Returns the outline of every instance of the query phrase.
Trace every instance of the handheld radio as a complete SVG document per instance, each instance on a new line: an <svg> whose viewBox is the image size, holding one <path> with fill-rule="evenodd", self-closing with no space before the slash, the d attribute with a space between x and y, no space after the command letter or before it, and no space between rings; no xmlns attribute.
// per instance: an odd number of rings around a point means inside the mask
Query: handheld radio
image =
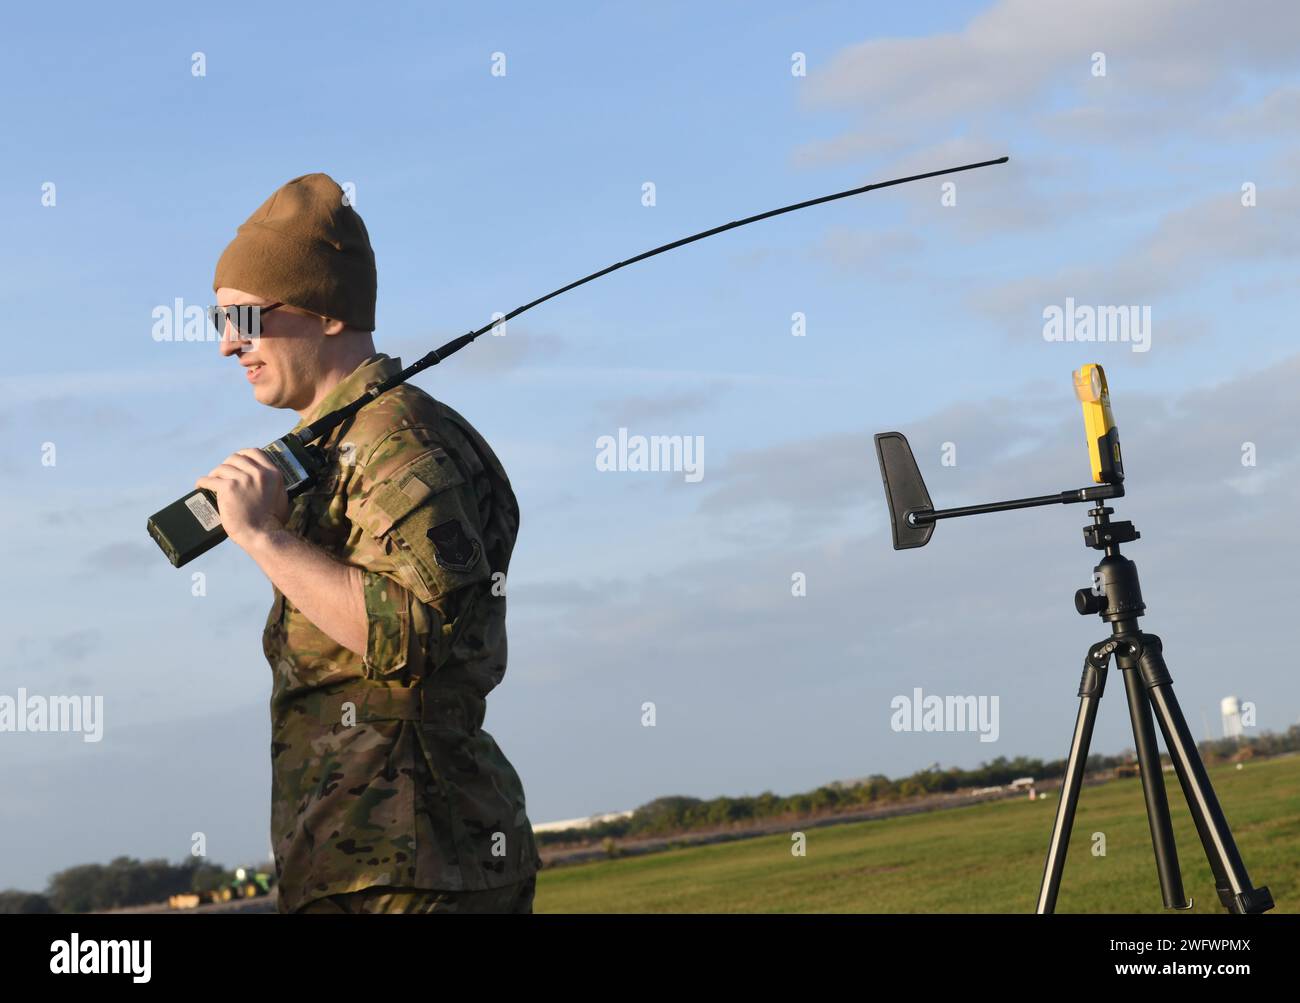
<svg viewBox="0 0 1300 1003"><path fill-rule="evenodd" d="M214 493L207 488L196 488L151 516L147 524L147 530L174 567L180 567L209 550L227 538L221 523ZM298 434L291 433L261 448L262 452L274 463L283 478L289 499L294 497L310 486L324 464L324 457L319 447L302 441Z"/></svg>

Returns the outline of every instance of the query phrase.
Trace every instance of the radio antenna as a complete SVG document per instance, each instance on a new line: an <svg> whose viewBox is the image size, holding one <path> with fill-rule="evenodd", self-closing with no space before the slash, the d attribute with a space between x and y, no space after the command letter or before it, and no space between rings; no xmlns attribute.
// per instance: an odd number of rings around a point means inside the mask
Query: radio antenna
<svg viewBox="0 0 1300 1003"><path fill-rule="evenodd" d="M804 201L737 220L668 243L609 266L559 288L517 308L478 329L459 336L434 350L393 376L368 390L363 396L307 425L297 433L299 442L306 445L325 435L383 393L404 382L412 376L441 362L499 324L505 322L546 301L626 266L705 238L768 218L879 189L945 175L1007 163L1010 157L1004 157L884 181Z"/></svg>

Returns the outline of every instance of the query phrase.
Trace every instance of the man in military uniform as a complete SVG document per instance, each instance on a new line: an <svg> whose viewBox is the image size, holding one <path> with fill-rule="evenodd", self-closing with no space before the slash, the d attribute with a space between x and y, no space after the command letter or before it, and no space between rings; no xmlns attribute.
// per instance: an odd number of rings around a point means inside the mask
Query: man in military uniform
<svg viewBox="0 0 1300 1003"><path fill-rule="evenodd" d="M289 503L280 473L259 449L241 449L195 484L215 492L224 528L272 580L274 603L264 628L263 649L272 669L272 832L281 912L531 912L538 857L520 778L483 725L486 694L502 681L506 666L505 575L518 528L519 510L505 471L487 443L463 417L414 386L403 384L378 397L320 442L328 463L309 489ZM259 404L297 411L303 427L401 370L401 362L373 348L376 265L365 226L336 183L323 173L288 181L247 219L221 257L213 280L219 307L259 308L219 312L221 354L237 358Z"/></svg>

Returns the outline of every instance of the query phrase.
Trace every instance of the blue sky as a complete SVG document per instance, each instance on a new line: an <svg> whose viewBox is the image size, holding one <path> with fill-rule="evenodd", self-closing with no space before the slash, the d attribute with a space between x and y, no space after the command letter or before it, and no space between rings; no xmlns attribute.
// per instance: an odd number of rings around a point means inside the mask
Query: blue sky
<svg viewBox="0 0 1300 1003"><path fill-rule="evenodd" d="M486 722L523 777L534 822L636 806L657 796L793 792L833 779L1066 751L1081 657L1101 627L1072 613L1071 593L1088 579L1094 554L1080 546L1081 509L1052 509L941 526L925 551L892 552L870 434L895 427L909 434L940 506L1082 486L1088 469L1069 372L1089 360L1107 366L1131 478L1118 516L1136 520L1149 629L1163 636L1179 696L1198 736L1229 692L1256 703L1259 728L1284 729L1300 717L1292 575L1297 559L1297 297L1300 44L1294 9L1272 1L1220 12L1213 3L1002 3L654 5L228 5L207 12L56 4L7 14L0 295L12 347L0 383L5 645L0 693L103 694L105 737L0 734L0 886L39 888L54 869L120 855L182 857L199 830L217 861L256 860L267 853L270 677L259 647L271 587L244 553L227 544L178 573L144 535L144 520L232 451L278 438L297 418L257 406L234 364L209 343L157 344L150 335L156 306L210 303L214 262L239 223L286 179L318 170L353 184L379 260L378 348L407 360L557 286L663 242L755 212L886 178L1009 154L1011 164L957 176L957 205L943 206L938 181L869 194L753 225L638 264L539 307L415 381L472 420L505 462L523 510L510 581L510 666ZM892 732L889 701L913 691L1000 696L1000 738ZM705 476L595 470L596 439L623 426L635 434L703 436ZM1151 347L1046 342L1042 309L1065 303L1150 306ZM1094 747L1113 753L1133 744L1122 699L1104 706ZM808 575L808 596L789 595L794 571ZM191 570L206 574L207 596L191 596ZM641 727L642 702L656 703L657 727ZM939 465L942 443L956 444L956 466ZM793 313L807 316L807 336L790 336ZM1244 442L1257 445L1257 466L1241 466ZM806 53L807 76L791 75L793 53Z"/></svg>

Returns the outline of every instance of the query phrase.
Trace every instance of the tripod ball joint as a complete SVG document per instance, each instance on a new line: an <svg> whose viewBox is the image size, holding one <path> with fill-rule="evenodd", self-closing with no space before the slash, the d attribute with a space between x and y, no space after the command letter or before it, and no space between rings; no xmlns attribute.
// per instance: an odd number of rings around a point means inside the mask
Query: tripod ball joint
<svg viewBox="0 0 1300 1003"><path fill-rule="evenodd" d="M1098 615L1110 622L1135 618L1141 615L1145 610L1135 563L1123 556L1115 553L1107 555L1094 569L1094 583L1092 587L1077 590L1075 597L1076 610L1082 615Z"/></svg>

